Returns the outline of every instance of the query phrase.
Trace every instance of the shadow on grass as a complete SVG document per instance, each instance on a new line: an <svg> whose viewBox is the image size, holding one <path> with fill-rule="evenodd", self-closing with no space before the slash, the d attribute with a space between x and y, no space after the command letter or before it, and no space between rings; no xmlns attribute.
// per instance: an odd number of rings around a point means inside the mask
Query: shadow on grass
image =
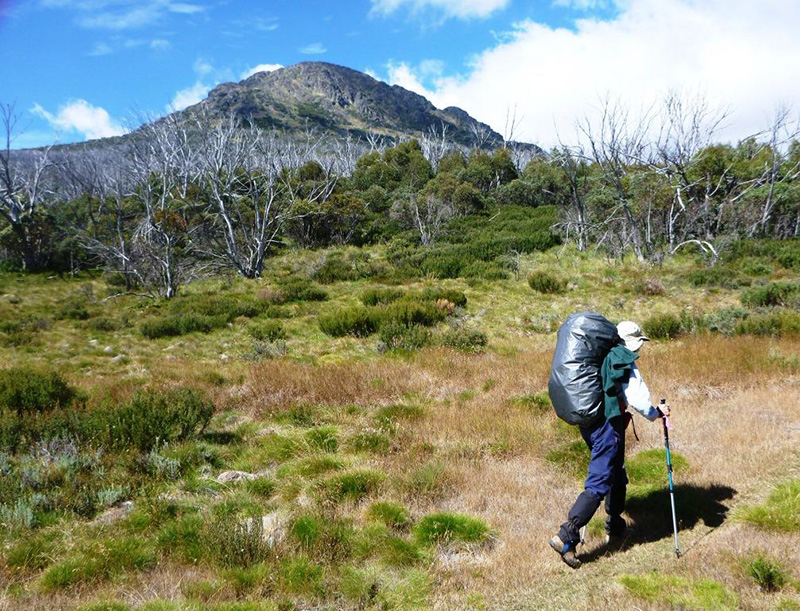
<svg viewBox="0 0 800 611"><path fill-rule="evenodd" d="M606 543L579 557L582 562L590 562L609 553L626 549L638 544L647 543L673 537L673 530L669 491L665 488L637 491L634 486L629 493L625 508L635 525L635 533L620 547L609 547ZM693 528L700 520L708 527L715 528L721 526L726 520L729 508L724 502L732 498L736 494L736 490L728 486L719 485L701 486L689 484L677 484L675 488L675 501L679 532Z"/></svg>

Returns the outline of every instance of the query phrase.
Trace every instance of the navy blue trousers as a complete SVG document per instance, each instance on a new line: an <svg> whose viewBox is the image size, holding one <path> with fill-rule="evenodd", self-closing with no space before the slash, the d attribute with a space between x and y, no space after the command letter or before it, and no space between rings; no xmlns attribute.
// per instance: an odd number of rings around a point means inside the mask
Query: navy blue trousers
<svg viewBox="0 0 800 611"><path fill-rule="evenodd" d="M575 543L579 540L579 531L593 516L605 497L605 509L608 516L606 523L606 532L610 534L621 534L627 525L621 517L625 504L626 487L628 480L624 465L625 443L625 416L618 416L581 429L581 434L591 453L584 491L577 499L569 513L567 521L562 525L559 534L561 541Z"/></svg>

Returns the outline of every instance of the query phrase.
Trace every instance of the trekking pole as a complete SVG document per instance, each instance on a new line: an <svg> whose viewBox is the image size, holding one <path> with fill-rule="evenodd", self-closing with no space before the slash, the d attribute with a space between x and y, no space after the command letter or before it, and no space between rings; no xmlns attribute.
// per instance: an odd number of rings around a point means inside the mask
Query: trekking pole
<svg viewBox="0 0 800 611"><path fill-rule="evenodd" d="M666 459L668 471L668 477L673 527L674 534L675 552L677 558L681 558L681 552L679 546L678 530L677 523L674 496L673 471L669 442L669 437L668 432L671 427L666 415L663 415L662 420L666 453ZM666 399L661 397L660 402L662 406L666 404Z"/></svg>

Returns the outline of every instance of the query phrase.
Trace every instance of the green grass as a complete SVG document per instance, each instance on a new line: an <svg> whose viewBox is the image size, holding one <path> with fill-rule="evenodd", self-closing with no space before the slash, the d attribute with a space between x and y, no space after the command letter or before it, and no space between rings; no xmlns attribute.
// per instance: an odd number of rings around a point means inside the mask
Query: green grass
<svg viewBox="0 0 800 611"><path fill-rule="evenodd" d="M800 479L792 479L776 486L763 504L754 506L747 506L739 509L735 515L737 519L767 530L782 532L800 532Z"/></svg>
<svg viewBox="0 0 800 611"><path fill-rule="evenodd" d="M779 562L763 554L759 553L747 558L744 562L745 572L763 592L772 592L780 590L788 583L789 579L788 573L784 566Z"/></svg>
<svg viewBox="0 0 800 611"><path fill-rule="evenodd" d="M371 505L367 512L367 517L371 519L379 522L393 529L397 529L401 530L407 528L411 522L409 513L407 508L402 505L385 501L379 501Z"/></svg>
<svg viewBox="0 0 800 611"><path fill-rule="evenodd" d="M346 501L358 501L377 492L386 478L385 473L376 469L364 468L356 469L331 476L320 482L319 490L325 502L334 504Z"/></svg>
<svg viewBox="0 0 800 611"><path fill-rule="evenodd" d="M449 544L454 543L477 544L486 542L491 534L489 527L481 520L473 517L449 512L440 512L425 516L414 526L414 534L418 543L422 545Z"/></svg>
<svg viewBox="0 0 800 611"><path fill-rule="evenodd" d="M670 605L676 608L701 611L711 609L718 611L734 610L739 609L737 595L719 583L708 579L691 580L683 577L666 575L659 573L649 573L641 575L624 575L618 579L632 597Z"/></svg>
<svg viewBox="0 0 800 611"><path fill-rule="evenodd" d="M665 485L668 475L665 449L651 449L639 452L626 461L626 470L631 484L636 486L649 487L660 487ZM680 454L671 450L671 459L673 467L673 472L676 476L689 468L688 460Z"/></svg>

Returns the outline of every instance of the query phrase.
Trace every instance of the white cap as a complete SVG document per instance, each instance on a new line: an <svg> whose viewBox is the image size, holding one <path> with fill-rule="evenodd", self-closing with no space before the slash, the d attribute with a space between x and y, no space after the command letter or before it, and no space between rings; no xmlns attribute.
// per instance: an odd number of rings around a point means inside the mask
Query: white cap
<svg viewBox="0 0 800 611"><path fill-rule="evenodd" d="M628 349L635 352L639 350L643 344L644 341L649 341L649 338L644 335L640 327L635 322L629 321L622 321L617 326L617 330L618 334Z"/></svg>

